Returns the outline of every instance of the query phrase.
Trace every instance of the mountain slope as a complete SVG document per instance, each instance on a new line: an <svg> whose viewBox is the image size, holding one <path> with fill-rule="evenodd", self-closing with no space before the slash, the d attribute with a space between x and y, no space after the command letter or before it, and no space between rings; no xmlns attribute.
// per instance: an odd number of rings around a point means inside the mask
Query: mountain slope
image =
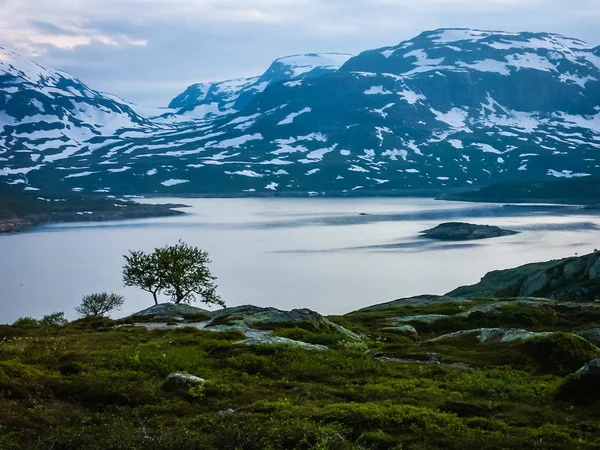
<svg viewBox="0 0 600 450"><path fill-rule="evenodd" d="M283 82L299 83L304 79L317 77L337 70L353 55L336 53L328 53L314 54L294 55L275 60L265 73L259 77L236 79L219 82L195 84L189 87L181 94L171 101L169 108L177 109L179 114L185 114L197 117L217 116L235 113L241 111L252 99L274 83Z"/></svg>
<svg viewBox="0 0 600 450"><path fill-rule="evenodd" d="M597 157L600 141L600 51L584 42L549 33L510 33L455 29L430 31L396 46L362 52L335 70L347 56L338 56L328 65L323 57L296 57L279 59L259 78L192 87L169 105L177 111L158 119L140 119L136 130L119 131L83 155L73 154L64 165L43 164L25 176L13 169L3 174L9 182L22 182L38 188L61 190L67 189L121 193L193 193L216 194L269 193L338 194L425 189L443 190L452 187L481 186L498 182L600 176L600 164ZM63 169L64 176L57 176L57 168ZM203 114L205 108L213 108L211 114Z"/></svg>

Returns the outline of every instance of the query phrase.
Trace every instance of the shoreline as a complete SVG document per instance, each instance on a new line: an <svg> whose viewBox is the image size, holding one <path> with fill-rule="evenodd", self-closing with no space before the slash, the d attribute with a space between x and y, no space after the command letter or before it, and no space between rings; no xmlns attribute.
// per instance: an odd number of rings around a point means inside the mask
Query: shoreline
<svg viewBox="0 0 600 450"><path fill-rule="evenodd" d="M123 199L116 199L105 197L73 204L68 200L64 203L55 205L56 209L52 208L38 212L14 213L6 217L0 217L0 235L16 234L30 232L39 226L60 223L91 222L99 222L151 218L170 217L187 214L175 208L186 208L190 205L166 203L146 203L155 201L159 202L168 198L193 199L310 199L342 199L419 198L443 201L477 204L486 203L493 203L510 207L545 206L579 207L589 212L600 209L597 202L591 203L570 198L557 199L525 197L517 198L509 196L505 198L500 197L480 198L452 193L441 196L432 191L417 190L410 192L367 192L357 195L323 195L309 196L291 193L257 195L256 193L226 194L175 194L168 195L154 193L128 196Z"/></svg>
<svg viewBox="0 0 600 450"><path fill-rule="evenodd" d="M189 206L180 204L146 204L134 202L129 202L126 204L120 205L114 209L108 210L100 210L70 211L59 211L25 214L21 216L14 217L0 218L0 235L5 235L31 232L38 226L60 223L91 222L102 222L106 221L151 218L170 217L186 214L184 211L180 211L174 208L183 208Z"/></svg>

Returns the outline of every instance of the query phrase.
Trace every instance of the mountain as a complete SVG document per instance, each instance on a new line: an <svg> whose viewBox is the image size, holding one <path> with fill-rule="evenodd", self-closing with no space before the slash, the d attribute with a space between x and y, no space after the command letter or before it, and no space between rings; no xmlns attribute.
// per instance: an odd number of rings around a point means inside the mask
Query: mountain
<svg viewBox="0 0 600 450"><path fill-rule="evenodd" d="M181 94L171 101L169 108L177 109L179 114L185 114L203 118L209 116L219 116L238 112L248 105L253 98L264 91L270 85L280 82L290 82L292 85L308 78L314 78L337 70L353 55L337 53L326 53L314 54L294 55L275 60L266 72L260 77L243 78L211 83L200 83L190 86Z"/></svg>
<svg viewBox="0 0 600 450"><path fill-rule="evenodd" d="M432 190L436 191L505 182L600 176L597 154L600 143L600 49L578 40L550 33L513 33L456 29L444 29L424 33L396 46L366 51L349 59L347 55L307 55L277 59L261 77L192 86L170 103L170 110L159 116L139 115L131 106L99 93L88 100L91 105L109 103L131 118L124 126L81 142L79 150L56 162L43 157L40 162L19 160L11 124L0 131L7 165L0 172L8 183L21 183L32 188L120 193L278 194L350 194ZM31 104L43 87L29 83L18 73L10 84L0 75L0 99L10 96L9 88L21 95L23 104ZM24 142L32 152L57 152L54 144L41 140ZM74 90L67 89L48 101L71 104ZM96 128L85 122L77 123L68 116L72 130ZM34 115L25 117L32 127L44 126ZM25 90L15 87L15 79L29 87ZM84 85L71 78L64 78L80 87Z"/></svg>

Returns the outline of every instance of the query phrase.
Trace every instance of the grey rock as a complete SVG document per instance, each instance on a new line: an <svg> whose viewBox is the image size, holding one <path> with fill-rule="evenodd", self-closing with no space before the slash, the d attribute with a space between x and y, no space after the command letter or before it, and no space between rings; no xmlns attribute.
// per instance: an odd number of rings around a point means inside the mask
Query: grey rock
<svg viewBox="0 0 600 450"><path fill-rule="evenodd" d="M575 333L576 334L582 337L587 340L591 343L597 346L600 346L600 328L588 328L590 329L580 330Z"/></svg>
<svg viewBox="0 0 600 450"><path fill-rule="evenodd" d="M417 322L429 324L433 323L441 319L444 319L450 316L445 315L430 314L428 315L417 315L413 316L397 317L389 319L389 322L394 323L406 323Z"/></svg>
<svg viewBox="0 0 600 450"><path fill-rule="evenodd" d="M520 295L525 297L530 296L542 290L548 286L551 280L550 276L544 271L530 274L524 281L520 291Z"/></svg>
<svg viewBox="0 0 600 450"><path fill-rule="evenodd" d="M172 373L168 375L166 380L163 386L164 389L171 390L183 388L188 388L194 386L203 384L207 381L202 378L190 374L182 373Z"/></svg>
<svg viewBox="0 0 600 450"><path fill-rule="evenodd" d="M388 327L382 328L381 331L393 333L406 336L418 336L418 332L417 331L413 326L409 325L402 325L404 326Z"/></svg>
<svg viewBox="0 0 600 450"><path fill-rule="evenodd" d="M501 343L511 342L517 340L526 340L537 337L548 336L554 333L548 332L531 332L526 330L520 329L490 328L479 328L481 329L463 330L452 333L446 334L430 340L430 342L434 342L442 340L456 338L471 334L478 334L478 340L482 343L494 343L503 342Z"/></svg>
<svg viewBox="0 0 600 450"><path fill-rule="evenodd" d="M310 344L303 342L290 339L282 337L274 336L261 336L263 337L250 338L237 342L237 344L248 345L284 345L299 348L310 350L328 350L328 347L321 345Z"/></svg>
<svg viewBox="0 0 600 450"><path fill-rule="evenodd" d="M396 300L363 308L359 310L360 312L371 311L393 307L404 306L425 306L434 304L455 303L470 303L472 300L466 298L445 296L433 295L422 295L418 296Z"/></svg>
<svg viewBox="0 0 600 450"><path fill-rule="evenodd" d="M592 279L596 278L600 276L600 256L590 268L589 271L589 278Z"/></svg>
<svg viewBox="0 0 600 450"><path fill-rule="evenodd" d="M586 268L586 264L585 260L577 258L569 262L564 266L563 271L563 275L566 282L572 281L581 276L582 276Z"/></svg>
<svg viewBox="0 0 600 450"><path fill-rule="evenodd" d="M600 358L597 358L585 364L575 373L578 375L600 375Z"/></svg>
<svg viewBox="0 0 600 450"><path fill-rule="evenodd" d="M203 314L207 316L211 314L209 311L199 308L184 304L162 303L151 307L137 313L133 316L153 316L163 318L175 318L182 319L181 316L188 315L194 315Z"/></svg>

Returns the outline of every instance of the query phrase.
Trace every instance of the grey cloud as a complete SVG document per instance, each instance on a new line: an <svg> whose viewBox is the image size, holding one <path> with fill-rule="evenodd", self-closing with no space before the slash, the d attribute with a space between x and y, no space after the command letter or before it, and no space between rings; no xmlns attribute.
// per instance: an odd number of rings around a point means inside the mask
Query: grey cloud
<svg viewBox="0 0 600 450"><path fill-rule="evenodd" d="M297 53L334 51L356 53L363 50L396 44L429 29L444 27L462 27L516 31L551 31L580 38L600 45L600 5L597 0L435 0L222 0L105 0L101 2L86 0L75 2L58 0L42 7L37 0L6 0L4 21L0 17L0 28L10 30L6 37L0 34L0 45L12 45L17 51L34 49L40 54L35 59L41 63L73 73L93 88L113 93L131 101L151 105L164 105L190 83L261 74L276 57ZM68 35L75 28L79 36L87 33L93 38L86 44L63 49L52 44L52 34ZM40 35L33 44L27 35L32 30Z"/></svg>

